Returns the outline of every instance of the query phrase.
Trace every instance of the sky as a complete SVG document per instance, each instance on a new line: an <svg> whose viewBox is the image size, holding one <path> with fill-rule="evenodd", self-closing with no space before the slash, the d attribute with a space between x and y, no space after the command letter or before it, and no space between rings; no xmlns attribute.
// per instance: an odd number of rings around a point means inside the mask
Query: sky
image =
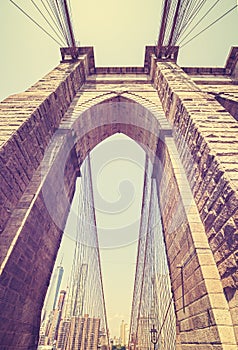
<svg viewBox="0 0 238 350"><path fill-rule="evenodd" d="M129 326L135 270L139 227L144 175L145 154L142 148L126 136L122 134L117 134L112 136L96 146L91 153L90 157L93 177L93 185L94 203L97 220L97 226L100 248L101 261L102 265L103 284L110 333L110 337L119 336L120 324L123 319ZM72 261L74 248L74 239L77 229L77 211L80 192L80 178L79 178L74 198L71 209L65 229L65 233L63 239L56 262L57 267L63 258L63 266L65 270L61 288L66 288L68 284L69 270Z"/></svg>
<svg viewBox="0 0 238 350"><path fill-rule="evenodd" d="M72 4L74 11L74 23L77 37L81 46L94 46L96 66L143 66L145 45L154 45L157 39L160 19L161 0L93 0L89 1L75 0ZM0 36L1 44L0 67L0 101L11 94L23 91L33 84L57 65L60 60L59 47L7 0L0 0ZM126 178L133 186L136 198L132 212L127 214L127 218L138 220L138 215L142 190L141 186L143 171L142 166L144 158L144 154L133 141L128 141L125 137L116 136L95 148L93 166L97 168L97 163L102 155L102 151L108 155L109 162L104 158L103 170L99 172L95 171L94 185L98 188L102 196L109 202L117 201L121 194L119 184ZM102 249L103 274L109 322L112 335L118 335L121 320L129 321L135 265L136 239L129 239L120 246ZM224 66L230 47L238 45L238 13L237 9L180 50L178 63L182 66ZM222 0L207 19L199 28L202 29L223 13L236 4L235 0ZM31 1L25 0L14 0L33 15L33 11ZM118 153L123 143L128 143L128 147L131 151L129 159L123 154ZM100 224L113 225L98 213L98 219ZM138 156L139 161L133 162L133 156ZM118 224L117 220L121 222L120 216L113 224ZM113 148L114 156L110 153ZM122 173L117 169L124 169ZM119 290L118 285L123 286Z"/></svg>
<svg viewBox="0 0 238 350"><path fill-rule="evenodd" d="M145 45L153 45L157 41L160 19L161 0L120 0L120 2L113 0L93 0L89 1L77 0L71 0L75 11L74 21L76 32L76 37L80 42L80 46L93 45L95 50L96 66L123 65L143 65ZM60 58L58 45L15 8L8 0L0 0L0 36L1 40L0 73L1 80L0 89L0 100L13 93L23 91L56 66L59 62ZM238 11L235 10L189 44L180 50L179 63L184 66L191 65L208 65L223 66L231 46L238 45L237 33L238 29ZM228 9L236 4L236 0L221 0L212 12L207 21L201 23L201 30L224 12L224 8ZM44 25L40 17L36 15L30 0L14 0ZM214 0L208 0L208 4L214 3Z"/></svg>

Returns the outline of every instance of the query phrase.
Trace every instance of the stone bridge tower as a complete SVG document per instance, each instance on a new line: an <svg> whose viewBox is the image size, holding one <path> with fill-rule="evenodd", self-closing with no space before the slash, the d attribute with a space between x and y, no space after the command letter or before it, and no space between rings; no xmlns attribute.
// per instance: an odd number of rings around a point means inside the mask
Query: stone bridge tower
<svg viewBox="0 0 238 350"><path fill-rule="evenodd" d="M152 158L156 159L154 171L160 174L158 182L158 192L177 321L177 349L215 350L236 350L238 341L238 191L238 95L237 91L238 73L238 48L232 48L226 66L222 68L181 68L175 62L175 57L169 60L155 59L153 47L147 47L144 67L95 68L93 47L80 48L78 59L71 61L65 56L61 64L40 81L23 93L11 96L0 104L1 137L0 162L1 203L0 228L0 350L21 349L36 349L38 337L41 310L68 213L81 163L90 150L101 141L114 133L122 132L138 142ZM174 220L180 223L174 226Z"/></svg>

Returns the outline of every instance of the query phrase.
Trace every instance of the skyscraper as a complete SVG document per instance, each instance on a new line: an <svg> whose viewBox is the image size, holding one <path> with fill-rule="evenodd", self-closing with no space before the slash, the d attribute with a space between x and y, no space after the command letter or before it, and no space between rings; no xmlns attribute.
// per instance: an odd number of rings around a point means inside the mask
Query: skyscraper
<svg viewBox="0 0 238 350"><path fill-rule="evenodd" d="M61 283L63 277L64 269L61 264L62 260L60 264L53 273L50 283L50 284L45 301L43 310L42 311L42 323L45 323L48 316L50 312L56 308L56 305L59 292Z"/></svg>
<svg viewBox="0 0 238 350"><path fill-rule="evenodd" d="M127 341L127 325L124 321L123 319L122 322L120 326L120 341L121 345L124 345L122 346L126 345Z"/></svg>
<svg viewBox="0 0 238 350"><path fill-rule="evenodd" d="M61 320L65 301L66 291L62 290L59 297L57 307L56 309L50 311L49 318L44 320L41 325L40 336L38 345L38 349L41 349L40 346L48 345L51 346L55 345L58 335L60 322Z"/></svg>
<svg viewBox="0 0 238 350"><path fill-rule="evenodd" d="M57 268L57 277L56 281L55 292L53 304L53 311L56 307L56 306L58 295L60 288L61 283L64 271L63 266L62 268L61 263Z"/></svg>
<svg viewBox="0 0 238 350"><path fill-rule="evenodd" d="M57 308L53 310L53 317L51 325L50 325L48 337L49 341L49 345L54 345L55 341L56 342L58 335L59 327L65 300L66 291L62 290L59 297Z"/></svg>

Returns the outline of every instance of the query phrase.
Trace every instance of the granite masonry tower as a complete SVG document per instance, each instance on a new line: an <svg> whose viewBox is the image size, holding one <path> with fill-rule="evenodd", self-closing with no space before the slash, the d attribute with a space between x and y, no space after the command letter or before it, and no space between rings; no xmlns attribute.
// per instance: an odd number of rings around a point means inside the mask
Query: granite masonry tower
<svg viewBox="0 0 238 350"><path fill-rule="evenodd" d="M127 67L101 68L95 67L93 47L78 48L78 58L68 58L66 52L59 66L25 92L8 97L0 105L0 182L1 186L0 245L0 350L37 349L41 311L49 281L69 210L81 164L89 152L101 141L118 132L124 133L142 146L151 159L155 159L154 174L159 173L158 192L177 323L177 333L176 348L183 350L236 350L238 342L238 164L238 48L232 47L224 68L194 68L178 67L175 56L156 58L154 47L146 47L144 67Z"/></svg>

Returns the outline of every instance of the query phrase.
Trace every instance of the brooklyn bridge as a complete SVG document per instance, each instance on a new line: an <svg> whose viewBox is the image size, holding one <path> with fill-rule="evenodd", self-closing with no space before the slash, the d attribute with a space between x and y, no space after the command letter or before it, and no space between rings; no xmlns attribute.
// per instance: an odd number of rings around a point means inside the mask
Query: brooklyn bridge
<svg viewBox="0 0 238 350"><path fill-rule="evenodd" d="M177 62L181 46L194 39L233 11L237 11L237 5L229 7L195 36L194 29L215 7L220 1L190 0L163 0L158 38L154 46L145 46L144 66L96 67L93 46L79 46L76 39L72 17L72 9L70 0L31 1L48 26L42 26L19 2L10 0L11 4L60 46L61 61L57 67L24 92L10 96L0 103L0 187L1 214L0 220L0 350L14 349L105 350L112 348L105 300L91 161L91 155L96 146L111 136L120 133L135 141L144 152L142 197L140 206L137 254L129 330L128 350L162 349L169 350L236 350L238 343L238 164L238 47L231 47L224 67L181 67ZM61 290L58 285L50 320L42 311L55 262L75 194L77 182L81 184L78 198L77 221L71 270L67 290ZM57 278L60 285L62 271L59 265Z"/></svg>

